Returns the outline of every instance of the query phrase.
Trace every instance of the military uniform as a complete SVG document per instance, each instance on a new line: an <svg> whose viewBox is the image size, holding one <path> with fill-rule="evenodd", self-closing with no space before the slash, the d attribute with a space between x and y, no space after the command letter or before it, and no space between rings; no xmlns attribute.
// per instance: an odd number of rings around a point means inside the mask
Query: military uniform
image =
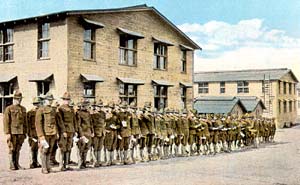
<svg viewBox="0 0 300 185"><path fill-rule="evenodd" d="M87 153L91 146L92 140L92 138L94 134L94 130L92 124L92 120L91 115L89 111L84 109L82 109L78 111L76 116L77 118L78 127L79 135L80 139L77 144L78 144L79 153L78 154L79 159L78 166L80 169L85 168L86 168L86 161Z"/></svg>
<svg viewBox="0 0 300 185"><path fill-rule="evenodd" d="M127 160L129 147L130 143L131 130L130 119L129 115L125 110L120 112L119 112L118 116L118 120L120 127L120 136L122 137L119 141L119 145L121 153L121 164L129 164L131 163Z"/></svg>
<svg viewBox="0 0 300 185"><path fill-rule="evenodd" d="M58 129L63 130L64 130L64 125L60 125L58 119L56 112L50 105L46 105L48 106L43 106L38 109L36 115L36 122L35 122L37 134L39 138L40 146L41 144L42 173L48 173L51 171L50 166L50 156L57 139Z"/></svg>
<svg viewBox="0 0 300 185"><path fill-rule="evenodd" d="M27 112L28 128L28 141L30 148L30 168L35 168L40 167L40 166L37 159L38 155L38 148L39 150L38 143L38 139L36 131L35 123L36 111L37 111L39 107L38 106L34 107L34 108Z"/></svg>
<svg viewBox="0 0 300 185"><path fill-rule="evenodd" d="M20 151L23 143L26 137L26 135L28 131L27 120L26 111L25 107L24 107L20 105L11 105L7 107L6 108L3 116L4 132L7 136L8 134L7 142L9 150L10 169L12 170L16 170L20 168L22 168L19 164ZM23 94L16 92L14 96L14 98L21 98Z"/></svg>

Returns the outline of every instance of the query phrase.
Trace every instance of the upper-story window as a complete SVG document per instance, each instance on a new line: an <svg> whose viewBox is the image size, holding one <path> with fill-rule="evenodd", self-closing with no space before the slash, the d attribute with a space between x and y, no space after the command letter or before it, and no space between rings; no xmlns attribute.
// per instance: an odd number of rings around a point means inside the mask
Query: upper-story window
<svg viewBox="0 0 300 185"><path fill-rule="evenodd" d="M240 81L238 82L237 83L237 92L240 93L249 93L249 83L246 81Z"/></svg>
<svg viewBox="0 0 300 185"><path fill-rule="evenodd" d="M187 88L185 87L180 87L181 101L182 105L182 109L186 109L187 101Z"/></svg>
<svg viewBox="0 0 300 185"><path fill-rule="evenodd" d="M220 82L220 93L223 94L225 93L225 82Z"/></svg>
<svg viewBox="0 0 300 185"><path fill-rule="evenodd" d="M278 81L278 91L280 95L281 93L281 81Z"/></svg>
<svg viewBox="0 0 300 185"><path fill-rule="evenodd" d="M120 35L120 47L119 45L120 51L120 59L119 63L122 64L132 66L136 66L137 62L137 39L132 37L128 37L128 35L122 34L124 35Z"/></svg>
<svg viewBox="0 0 300 185"><path fill-rule="evenodd" d="M93 28L85 28L84 31L84 38L83 42L84 54L83 58L87 60L95 60L95 29Z"/></svg>
<svg viewBox="0 0 300 185"><path fill-rule="evenodd" d="M292 88L293 84L291 83L289 83L289 94L292 94Z"/></svg>
<svg viewBox="0 0 300 185"><path fill-rule="evenodd" d="M166 70L167 68L167 60L168 52L167 45L160 43L154 43L154 69Z"/></svg>
<svg viewBox="0 0 300 185"><path fill-rule="evenodd" d="M182 73L186 73L187 69L186 70L187 64L187 51L185 50L181 50L181 71Z"/></svg>
<svg viewBox="0 0 300 185"><path fill-rule="evenodd" d="M49 51L50 33L50 23L40 23L38 26L38 59L48 58L49 56Z"/></svg>
<svg viewBox="0 0 300 185"><path fill-rule="evenodd" d="M0 62L3 62L13 60L13 44L14 46L13 39L13 29L9 28L5 29L0 29Z"/></svg>
<svg viewBox="0 0 300 185"><path fill-rule="evenodd" d="M283 87L283 93L286 94L287 92L287 82L284 82Z"/></svg>
<svg viewBox="0 0 300 185"><path fill-rule="evenodd" d="M208 82L200 82L198 85L198 93L202 94L206 94L210 92L209 91Z"/></svg>

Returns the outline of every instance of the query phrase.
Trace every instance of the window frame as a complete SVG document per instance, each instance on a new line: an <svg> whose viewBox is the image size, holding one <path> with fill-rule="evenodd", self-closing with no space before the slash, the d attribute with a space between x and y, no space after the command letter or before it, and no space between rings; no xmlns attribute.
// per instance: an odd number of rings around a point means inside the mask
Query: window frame
<svg viewBox="0 0 300 185"><path fill-rule="evenodd" d="M83 82L83 97L86 98L95 98L96 96L96 82L88 81L90 82ZM89 89L92 93L91 95L88 93Z"/></svg>
<svg viewBox="0 0 300 185"><path fill-rule="evenodd" d="M46 93L50 91L50 86L51 82L45 81L38 81L36 82L37 88L37 96L46 95ZM44 87L48 86L48 91L47 89L46 91L47 88ZM41 89L40 88L41 85ZM41 92L39 91L41 90Z"/></svg>
<svg viewBox="0 0 300 185"><path fill-rule="evenodd" d="M199 82L198 85L198 93L201 94L208 94L209 92L209 83L207 82Z"/></svg>
<svg viewBox="0 0 300 185"><path fill-rule="evenodd" d="M180 89L181 102L183 103L183 107L181 108L186 109L187 107L187 88L183 86L181 86Z"/></svg>
<svg viewBox="0 0 300 185"><path fill-rule="evenodd" d="M42 22L38 23L38 35L37 40L38 44L37 51L37 58L38 60L49 59L50 57L50 38L50 22ZM45 38L44 35L43 36L45 30L44 29L43 25L47 25L47 35ZM45 50L43 43L44 45L45 42L47 46ZM46 55L44 57L44 53L45 51Z"/></svg>
<svg viewBox="0 0 300 185"><path fill-rule="evenodd" d="M168 86L158 85L159 84L155 84L153 85L154 99L154 108L159 109L157 110L164 109L168 106ZM162 102L162 99L164 104L163 107L160 107L160 106ZM156 102L158 101L159 102L158 106L156 106Z"/></svg>
<svg viewBox="0 0 300 185"><path fill-rule="evenodd" d="M187 50L181 50L181 73L182 73L186 74L187 72Z"/></svg>
<svg viewBox="0 0 300 185"><path fill-rule="evenodd" d="M130 37L129 35L121 34L119 36L119 65L123 65L135 67L137 66L137 61L138 43L138 39L134 37ZM133 52L133 59L132 64L129 64L129 56L128 54L130 51ZM133 48L128 48L129 44L128 44L131 39L133 42ZM125 56L127 60L122 60L122 54L121 54L124 50L124 58ZM125 46L121 46L122 39L126 40L125 41ZM122 63L122 61L125 61L125 63Z"/></svg>
<svg viewBox="0 0 300 185"><path fill-rule="evenodd" d="M224 81L222 82L220 82L220 94L225 94L226 92L226 82Z"/></svg>
<svg viewBox="0 0 300 185"><path fill-rule="evenodd" d="M154 43L153 47L154 49L153 67L154 70L159 70L166 71L168 68L168 46L167 44L159 43ZM160 59L163 58L164 60L164 68L161 68L161 64ZM157 50L156 48L159 48L159 53L157 53ZM164 52L162 55L162 48L166 48L163 50ZM159 58L159 61L158 59Z"/></svg>
<svg viewBox="0 0 300 185"><path fill-rule="evenodd" d="M14 58L14 29L11 27L7 28L4 28L0 29L0 63L11 62L13 62Z"/></svg>
<svg viewBox="0 0 300 185"><path fill-rule="evenodd" d="M238 81L237 84L237 92L238 94L243 93L249 93L250 92L249 89L249 82L247 81Z"/></svg>
<svg viewBox="0 0 300 185"><path fill-rule="evenodd" d="M84 27L83 34L83 60L88 61L96 61L96 29L92 27ZM90 49L89 54L90 58L86 57L86 53L87 49L86 46L89 45L90 45ZM86 32L90 30L91 31L90 38L87 39L86 36Z"/></svg>
<svg viewBox="0 0 300 185"><path fill-rule="evenodd" d="M137 105L138 97L137 98L138 90L138 85L136 84L124 83L120 81L119 84L119 97L122 102L125 101L128 103L129 106L132 102L134 102L136 106ZM133 94L130 94L129 89L130 91L129 87L132 87L132 90ZM122 91L124 92L121 92L121 86L123 90Z"/></svg>

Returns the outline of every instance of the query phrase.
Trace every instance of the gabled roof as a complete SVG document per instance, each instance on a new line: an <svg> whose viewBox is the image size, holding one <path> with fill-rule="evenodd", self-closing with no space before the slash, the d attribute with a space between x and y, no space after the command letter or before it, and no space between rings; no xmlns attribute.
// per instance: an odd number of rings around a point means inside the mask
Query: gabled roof
<svg viewBox="0 0 300 185"><path fill-rule="evenodd" d="M207 97L197 97L194 103L194 109L196 109L198 113L207 113L222 114L226 114L231 113L234 107L235 107L238 103L242 109L246 112L246 109L239 99L235 97L229 97L231 96L225 97L215 97L211 96Z"/></svg>
<svg viewBox="0 0 300 185"><path fill-rule="evenodd" d="M262 100L255 96L240 96L236 97L239 98L241 102L244 106L246 108L247 112L253 112L259 104L261 105L263 109L267 109L266 108L263 102L262 101Z"/></svg>
<svg viewBox="0 0 300 185"><path fill-rule="evenodd" d="M246 70L226 71L222 71L202 72L196 72L194 78L194 82L218 82L225 81L223 82L232 81L260 81L266 79L275 80L279 80L285 75L289 73L291 74L295 81L296 82L298 82L298 80L291 70L286 68L279 68L275 69L252 69Z"/></svg>
<svg viewBox="0 0 300 185"><path fill-rule="evenodd" d="M193 49L202 49L199 45L192 40L183 32L175 25L156 9L153 7L149 7L145 4L141 4L143 5L132 6L119 8L105 9L99 9L79 10L70 10L62 11L54 13L47 14L31 17L19 19L0 22L0 27L7 25L13 25L23 23L36 21L45 19L53 17L53 18L62 17L70 15L82 15L87 14L108 13L120 12L139 11L152 11L176 31L183 37L187 40Z"/></svg>

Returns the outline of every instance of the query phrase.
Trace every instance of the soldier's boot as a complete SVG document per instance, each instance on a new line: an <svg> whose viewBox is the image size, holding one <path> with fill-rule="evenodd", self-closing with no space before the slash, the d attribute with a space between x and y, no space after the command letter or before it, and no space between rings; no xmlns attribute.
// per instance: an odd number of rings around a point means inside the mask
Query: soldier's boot
<svg viewBox="0 0 300 185"><path fill-rule="evenodd" d="M85 168L83 164L83 152L79 152L78 159L79 159L78 162L78 168L80 169L84 169Z"/></svg>
<svg viewBox="0 0 300 185"><path fill-rule="evenodd" d="M36 166L36 168L40 168L41 166L38 161L38 150L35 150L34 153L34 162Z"/></svg>
<svg viewBox="0 0 300 185"><path fill-rule="evenodd" d="M87 168L87 155L88 153L87 152L83 152L83 164L84 168Z"/></svg>
<svg viewBox="0 0 300 185"><path fill-rule="evenodd" d="M134 155L134 148L131 148L130 151L130 158L131 164L135 164L136 162Z"/></svg>
<svg viewBox="0 0 300 185"><path fill-rule="evenodd" d="M46 166L49 173L53 172L53 170L51 168L51 154L47 154L46 157Z"/></svg>
<svg viewBox="0 0 300 185"><path fill-rule="evenodd" d="M124 165L125 151L123 150L121 151L120 152L120 163L118 164L123 165Z"/></svg>
<svg viewBox="0 0 300 185"><path fill-rule="evenodd" d="M29 168L31 169L36 168L36 165L34 157L35 157L34 154L35 156L35 151L31 149L30 152L30 167Z"/></svg>
<svg viewBox="0 0 300 185"><path fill-rule="evenodd" d="M72 170L72 168L70 168L69 163L70 165L69 161L70 162L71 153L68 151L66 152L65 153L64 165L67 171L68 170Z"/></svg>
<svg viewBox="0 0 300 185"><path fill-rule="evenodd" d="M17 151L16 154L15 158L16 157L15 165L16 164L17 169L24 170L25 170L25 168L21 166L20 167L19 161L20 155L20 151Z"/></svg>
<svg viewBox="0 0 300 185"><path fill-rule="evenodd" d="M15 156L15 152L11 152L13 153L9 154L9 161L10 165L9 169L12 170L17 170L17 168L15 166L15 160L14 162L15 159L14 154Z"/></svg>
<svg viewBox="0 0 300 185"><path fill-rule="evenodd" d="M41 155L42 168L41 172L44 174L48 174L49 172L47 168L47 155L43 153Z"/></svg>
<svg viewBox="0 0 300 185"><path fill-rule="evenodd" d="M203 144L200 144L199 149L199 154L202 155L203 155L204 151L204 147Z"/></svg>
<svg viewBox="0 0 300 185"><path fill-rule="evenodd" d="M210 154L215 154L214 148L214 144L212 143L211 142L210 147L209 151L210 149Z"/></svg>
<svg viewBox="0 0 300 185"><path fill-rule="evenodd" d="M110 152L106 149L104 153L105 157L104 155L105 161L102 165L103 166L110 166L111 164L110 156Z"/></svg>
<svg viewBox="0 0 300 185"><path fill-rule="evenodd" d="M144 161L145 162L149 162L151 156L150 156L149 152L148 147L145 147L143 153L144 157L143 155Z"/></svg>
<svg viewBox="0 0 300 185"><path fill-rule="evenodd" d="M120 155L120 150L116 150L112 153L114 154L115 152L116 156L115 154L115 158L112 158L112 165L116 165L120 164L120 159L121 153Z"/></svg>
<svg viewBox="0 0 300 185"><path fill-rule="evenodd" d="M214 152L215 150L214 155L217 153L219 153L218 144L219 143L215 144L214 145Z"/></svg>
<svg viewBox="0 0 300 185"><path fill-rule="evenodd" d="M100 151L97 151L97 158L96 159L98 163L98 167L100 167L102 165L101 160L101 156L102 150L98 150Z"/></svg>
<svg viewBox="0 0 300 185"><path fill-rule="evenodd" d="M93 151L95 159L93 161L93 165L91 166L95 167L99 167L98 155L98 151L95 150Z"/></svg>
<svg viewBox="0 0 300 185"><path fill-rule="evenodd" d="M208 144L205 144L204 147L204 155L209 155L209 149Z"/></svg>
<svg viewBox="0 0 300 185"><path fill-rule="evenodd" d="M59 161L59 170L62 171L66 171L65 164L65 152L62 151L60 152L61 154Z"/></svg>
<svg viewBox="0 0 300 185"><path fill-rule="evenodd" d="M128 152L132 151L130 150L125 150L124 153L124 164L127 165L133 164L132 160L128 158Z"/></svg>

